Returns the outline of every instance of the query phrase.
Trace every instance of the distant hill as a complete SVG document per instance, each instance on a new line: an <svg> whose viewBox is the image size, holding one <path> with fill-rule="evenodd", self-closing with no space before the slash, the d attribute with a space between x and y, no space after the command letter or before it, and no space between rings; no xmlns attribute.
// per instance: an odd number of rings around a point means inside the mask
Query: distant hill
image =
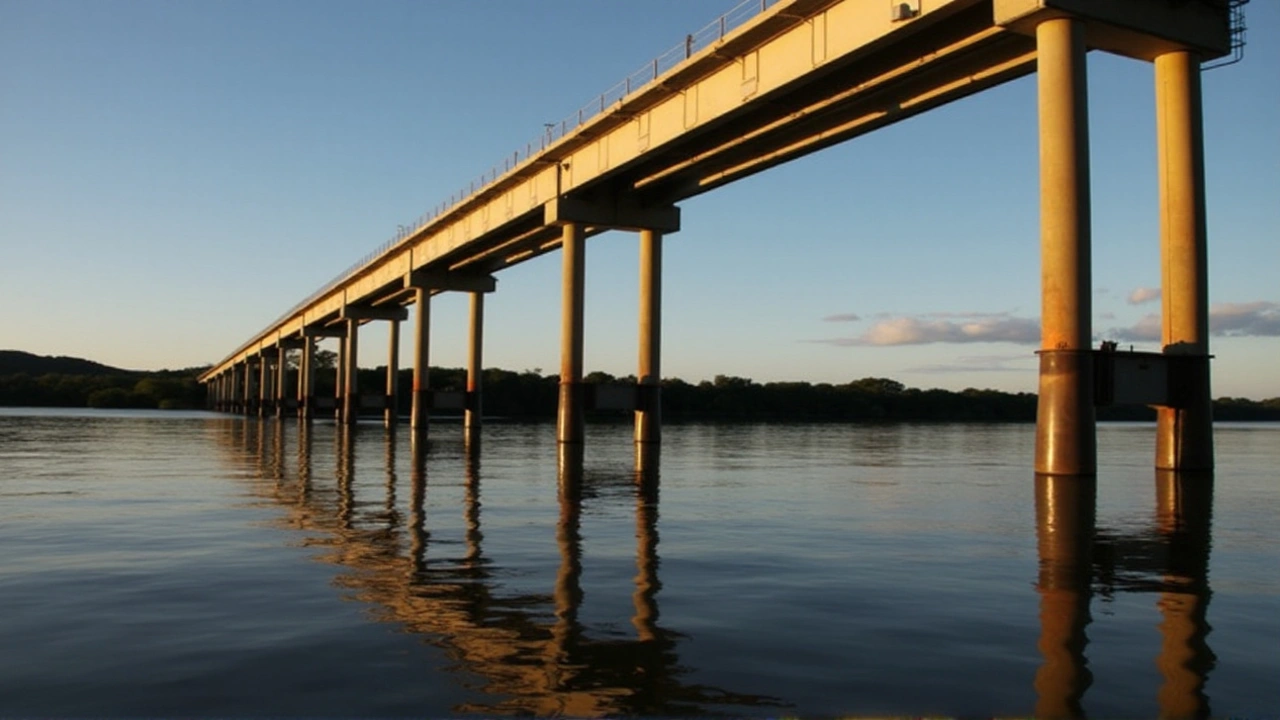
<svg viewBox="0 0 1280 720"><path fill-rule="evenodd" d="M0 375L23 373L35 376L49 374L74 375L87 375L91 376L137 374L137 371L126 370L105 365L92 361L80 358L61 356L42 356L16 350L0 350Z"/></svg>

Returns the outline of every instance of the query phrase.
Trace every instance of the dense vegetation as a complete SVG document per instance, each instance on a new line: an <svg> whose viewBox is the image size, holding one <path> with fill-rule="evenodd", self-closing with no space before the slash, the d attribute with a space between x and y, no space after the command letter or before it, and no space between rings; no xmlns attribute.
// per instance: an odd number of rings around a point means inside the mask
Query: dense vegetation
<svg viewBox="0 0 1280 720"><path fill-rule="evenodd" d="M758 383L746 378L722 375L694 384L673 377L663 381L663 416L670 420L829 421L941 421L1030 422L1035 420L1036 398L1035 394L972 389L960 391L909 388L894 380L870 377L843 384L795 382ZM0 406L42 406L134 408L204 408L204 387L195 379L204 368L151 372L121 370L73 358L44 358L14 351L0 351ZM554 417L558 394L558 377L533 370L518 372L492 368L484 371L484 406L487 415L533 419ZM1215 402L1215 419L1226 421L1280 420L1280 398L1258 401L1241 398L1221 398ZM430 386L440 390L464 390L465 370L458 368L430 368ZM1155 414L1150 407L1099 407L1098 418L1104 420L1152 420ZM385 384L385 369L360 370L360 387L375 392ZM402 369L398 376L402 411L408 411L412 372ZM317 377L317 395L333 395L333 371L321 371ZM634 377L616 377L597 371L585 379L593 383L634 383ZM627 417L625 412L601 412L596 415ZM324 356L321 364L331 364L332 357Z"/></svg>
<svg viewBox="0 0 1280 720"><path fill-rule="evenodd" d="M155 408L170 409L201 408L205 407L205 390L195 377L206 368L193 368L152 372L124 370L77 358L38 356L19 351L3 350L0 354L0 406L86 407L101 408Z"/></svg>

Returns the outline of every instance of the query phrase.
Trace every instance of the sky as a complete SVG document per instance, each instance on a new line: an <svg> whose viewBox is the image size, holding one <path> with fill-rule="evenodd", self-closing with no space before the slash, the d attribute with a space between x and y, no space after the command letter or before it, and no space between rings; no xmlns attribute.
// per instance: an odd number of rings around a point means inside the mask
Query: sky
<svg viewBox="0 0 1280 720"><path fill-rule="evenodd" d="M530 0L334 1L0 0L0 348L81 357L132 369L180 368L219 361L291 306L539 133L736 4L734 0ZM681 231L664 239L663 375L695 382L723 374L768 381L844 382L877 375L918 387L1036 390L1040 297L1037 119L1034 74L683 202ZM1214 396L1280 397L1280 25L1280 1L1256 0L1247 6L1249 30L1245 61L1204 74ZM1147 63L1092 52L1088 62L1095 336L1158 351L1160 267L1153 68ZM553 373L559 366L560 254L552 253L498 273L498 291L486 299L485 366ZM587 242L586 368L625 376L636 368L638 236L612 231ZM466 360L467 296L447 293L432 300L432 365L462 366ZM386 364L385 324L372 322L361 332L360 365Z"/></svg>

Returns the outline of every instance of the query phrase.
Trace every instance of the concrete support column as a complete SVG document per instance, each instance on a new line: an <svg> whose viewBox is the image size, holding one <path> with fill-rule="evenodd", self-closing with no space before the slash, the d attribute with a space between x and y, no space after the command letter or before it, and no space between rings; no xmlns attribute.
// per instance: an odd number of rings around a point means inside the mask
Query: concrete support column
<svg viewBox="0 0 1280 720"><path fill-rule="evenodd" d="M660 441L661 414L660 385L662 234L653 230L641 230L640 236L639 320L637 408L635 412L634 439L640 443Z"/></svg>
<svg viewBox="0 0 1280 720"><path fill-rule="evenodd" d="M252 389L253 365L246 359L243 369L243 376L240 380L239 394L240 410L243 414L250 415L252 404Z"/></svg>
<svg viewBox="0 0 1280 720"><path fill-rule="evenodd" d="M392 427L398 422L398 380L399 336L400 324L398 320L391 320L389 326L389 340L386 385L386 406L384 412L384 423L386 427Z"/></svg>
<svg viewBox="0 0 1280 720"><path fill-rule="evenodd" d="M430 291L422 287L415 287L415 334L411 426L416 432L423 432L427 430L430 405L429 374L430 316Z"/></svg>
<svg viewBox="0 0 1280 720"><path fill-rule="evenodd" d="M346 319L345 355L346 361L344 369L341 410L342 422L346 424L355 424L359 414L358 351L358 337L359 321L355 319Z"/></svg>
<svg viewBox="0 0 1280 720"><path fill-rule="evenodd" d="M1042 287L1042 327L1035 467L1036 473L1062 475L1091 475L1096 472L1095 417L1093 403L1091 333L1091 230L1084 25L1078 20L1068 17L1043 20L1037 27L1040 160Z"/></svg>
<svg viewBox="0 0 1280 720"><path fill-rule="evenodd" d="M304 337L302 351L298 371L298 419L309 420L313 419L313 413L315 378L314 354L315 348L315 341L308 337Z"/></svg>
<svg viewBox="0 0 1280 720"><path fill-rule="evenodd" d="M1199 60L1189 51L1177 51L1158 56L1155 61L1158 161L1161 221L1162 307L1162 340L1164 353L1192 356L1184 360L1192 370L1183 385L1182 408L1158 407L1156 469L1198 471L1211 470L1214 464L1209 355L1206 203L1204 185L1202 101Z"/></svg>
<svg viewBox="0 0 1280 720"><path fill-rule="evenodd" d="M585 245L584 228L579 222L564 223L562 230L562 332L561 363L557 425L557 440L561 443L582 443L585 434L584 411L585 389L582 383L584 346Z"/></svg>
<svg viewBox="0 0 1280 720"><path fill-rule="evenodd" d="M484 294L480 292L471 292L470 297L470 324L467 378L467 400L464 418L464 431L469 436L477 434L482 422L482 385Z"/></svg>
<svg viewBox="0 0 1280 720"><path fill-rule="evenodd" d="M347 343L344 335L338 339L338 347L335 368L334 409L334 417L337 422L342 422L342 415L345 385L347 356Z"/></svg>
<svg viewBox="0 0 1280 720"><path fill-rule="evenodd" d="M270 376L268 364L265 353L260 353L258 364L258 378L257 395L258 399L257 410L258 417L263 417L266 413L266 409L270 398L269 389L269 382Z"/></svg>
<svg viewBox="0 0 1280 720"><path fill-rule="evenodd" d="M284 418L286 401L287 359L287 352L283 343L277 346L275 390L275 414L277 418Z"/></svg>

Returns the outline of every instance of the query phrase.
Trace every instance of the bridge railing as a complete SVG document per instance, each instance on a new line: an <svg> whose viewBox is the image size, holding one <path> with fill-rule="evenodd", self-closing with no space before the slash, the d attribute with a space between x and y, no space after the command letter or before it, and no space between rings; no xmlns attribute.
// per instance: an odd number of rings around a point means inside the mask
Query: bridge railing
<svg viewBox="0 0 1280 720"><path fill-rule="evenodd" d="M288 319L399 245L424 227L539 154L618 102L652 83L702 50L711 46L782 0L741 0L737 5L700 29L686 36L682 42L659 55L557 123L546 123L540 136L509 155L502 161L417 218L410 225L399 225L394 235L267 325L255 337L259 337Z"/></svg>

